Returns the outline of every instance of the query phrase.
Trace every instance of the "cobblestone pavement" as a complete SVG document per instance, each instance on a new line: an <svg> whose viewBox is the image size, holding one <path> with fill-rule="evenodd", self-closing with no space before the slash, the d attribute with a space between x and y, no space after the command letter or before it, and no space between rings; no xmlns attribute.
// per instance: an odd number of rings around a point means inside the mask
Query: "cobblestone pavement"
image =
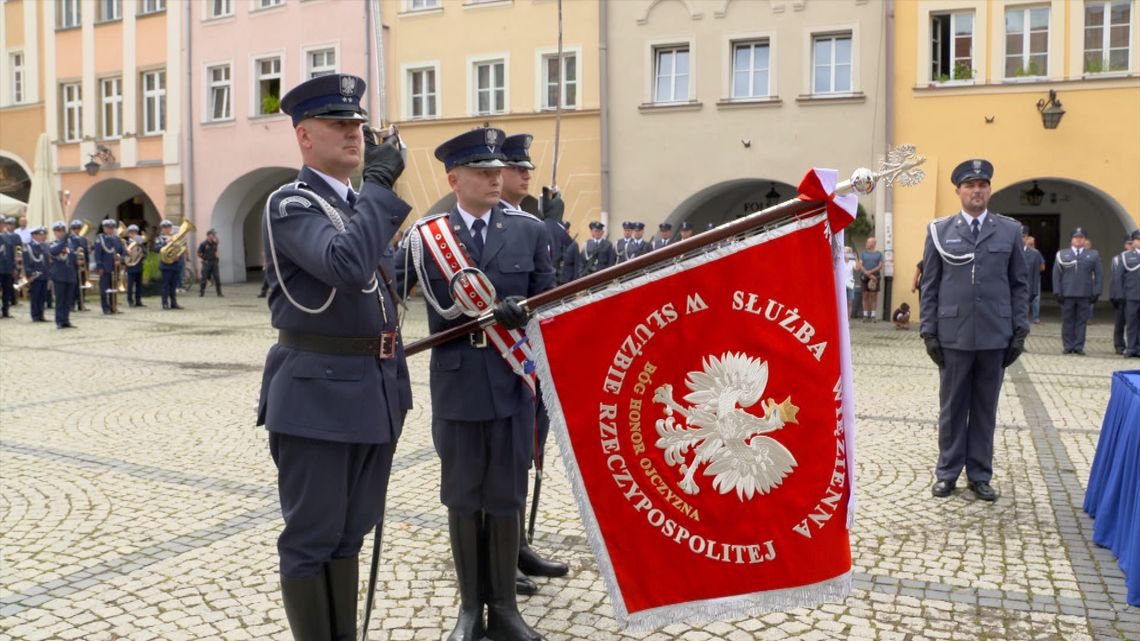
<svg viewBox="0 0 1140 641"><path fill-rule="evenodd" d="M27 321L27 305L16 308L17 319L0 322L0 639L179 640L290 639L278 594L274 543L280 518L266 436L253 422L263 356L275 337L255 285L229 287L225 299L184 297L184 312L162 312L157 304L110 318L91 311L72 318L80 328L68 333ZM962 488L951 499L935 500L928 494L936 452L937 378L915 332L897 332L885 324L854 324L858 423L858 522L852 534L856 587L846 602L693 628L678 625L633 635L617 629L560 464L549 466L535 547L571 562L569 579L540 580L540 594L522 600L525 617L550 639L745 640L790 639L1139 640L1140 610L1126 606L1122 574L1110 553L1091 544L1091 522L1080 508L1114 369L1139 365L1113 356L1103 309L1090 334L1089 357L1061 356L1057 321L1034 326L1026 355L1007 373L998 418L995 482L1002 496L994 505L978 501ZM440 639L449 631L457 607L443 510L438 501L438 463L430 442L426 355L411 360L417 403L397 451L390 491L377 617L371 640ZM415 304L405 327L410 339L426 334L422 304Z"/></svg>

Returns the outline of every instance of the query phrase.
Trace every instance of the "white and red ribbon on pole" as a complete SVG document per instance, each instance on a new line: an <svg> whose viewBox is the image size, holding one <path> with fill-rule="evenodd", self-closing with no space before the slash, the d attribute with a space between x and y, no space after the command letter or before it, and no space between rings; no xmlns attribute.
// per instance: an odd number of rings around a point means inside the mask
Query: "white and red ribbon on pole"
<svg viewBox="0 0 1140 641"><path fill-rule="evenodd" d="M849 193L841 195L836 194L836 188L839 182L839 174L837 170L822 168L814 168L805 175L799 186L797 198L807 201L825 201L830 230L834 233L839 231L855 221L858 208L858 199L856 193Z"/></svg>

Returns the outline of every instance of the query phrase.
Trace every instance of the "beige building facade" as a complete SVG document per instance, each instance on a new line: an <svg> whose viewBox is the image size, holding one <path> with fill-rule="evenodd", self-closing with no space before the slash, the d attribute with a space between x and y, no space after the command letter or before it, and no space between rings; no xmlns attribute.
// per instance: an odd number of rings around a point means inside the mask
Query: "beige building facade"
<svg viewBox="0 0 1140 641"><path fill-rule="evenodd" d="M388 94L384 119L396 123L408 148L407 169L397 185L397 192L413 206L413 217L450 205L450 192L441 163L432 154L440 143L464 131L486 124L506 130L507 134L530 133L535 137L531 150L536 166L530 189L538 197L541 185L551 185L555 151L556 87L562 85L563 103L558 141L557 184L566 200L566 220L572 221L571 234L584 233L587 221L600 218L601 204L600 174L599 3L591 0L563 2L563 60L560 68L557 55L558 31L557 3L547 0L384 0L381 4Z"/></svg>
<svg viewBox="0 0 1140 641"><path fill-rule="evenodd" d="M885 3L862 0L629 0L604 3L608 61L602 72L607 111L603 168L607 184L611 229L621 220L641 220L654 232L659 222L691 222L698 230L745 215L792 196L805 173L813 166L837 168L844 177L859 166L870 166L883 153L885 137L884 39ZM871 214L882 209L869 196L862 203Z"/></svg>
<svg viewBox="0 0 1140 641"><path fill-rule="evenodd" d="M28 200L36 143L44 123L44 93L41 61L44 55L43 38L44 3L33 0L8 0L0 4L0 53L3 73L0 73L0 147L0 194L25 202Z"/></svg>

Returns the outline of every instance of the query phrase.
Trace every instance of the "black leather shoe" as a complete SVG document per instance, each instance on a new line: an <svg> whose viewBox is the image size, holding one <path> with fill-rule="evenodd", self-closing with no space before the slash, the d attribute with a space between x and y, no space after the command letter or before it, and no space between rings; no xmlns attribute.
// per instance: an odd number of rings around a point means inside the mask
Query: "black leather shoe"
<svg viewBox="0 0 1140 641"><path fill-rule="evenodd" d="M170 306L170 309L185 309L185 308L175 303Z"/></svg>
<svg viewBox="0 0 1140 641"><path fill-rule="evenodd" d="M969 486L970 490L974 493L977 498L984 501L995 501L997 497L996 491L991 487L989 483L984 481L974 482L970 481Z"/></svg>
<svg viewBox="0 0 1140 641"><path fill-rule="evenodd" d="M538 587L535 582L520 571L516 572L515 585L516 594L526 596L535 595L538 591Z"/></svg>
<svg viewBox="0 0 1140 641"><path fill-rule="evenodd" d="M955 488L955 481L949 480L938 480L933 486L931 491L933 496L941 498L950 496Z"/></svg>
<svg viewBox="0 0 1140 641"><path fill-rule="evenodd" d="M1073 353L1077 355L1084 356L1086 355L1084 350L1082 349L1077 349L1072 352Z"/></svg>
<svg viewBox="0 0 1140 641"><path fill-rule="evenodd" d="M518 567L523 573L530 576L553 577L561 577L566 575L569 569L567 564L542 558L539 554L527 545L521 545L520 550Z"/></svg>

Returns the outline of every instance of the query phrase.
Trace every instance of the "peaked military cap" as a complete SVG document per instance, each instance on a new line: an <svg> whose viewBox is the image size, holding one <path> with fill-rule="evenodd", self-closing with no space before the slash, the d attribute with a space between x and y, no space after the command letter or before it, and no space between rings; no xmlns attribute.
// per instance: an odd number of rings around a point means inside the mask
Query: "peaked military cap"
<svg viewBox="0 0 1140 641"><path fill-rule="evenodd" d="M298 85L285 94L280 103L281 111L291 116L294 127L307 118L366 121L367 112L360 106L360 101L366 90L366 84L363 79L353 75L334 73L310 79Z"/></svg>
<svg viewBox="0 0 1140 641"><path fill-rule="evenodd" d="M500 168L506 166L507 157L501 149L506 136L502 130L495 128L477 128L461 134L439 145L434 152L435 157L443 163L447 172L460 165L475 168Z"/></svg>
<svg viewBox="0 0 1140 641"><path fill-rule="evenodd" d="M173 227L173 223L169 220L167 219L163 219L160 223L160 227Z"/></svg>
<svg viewBox="0 0 1140 641"><path fill-rule="evenodd" d="M1139 229L1132 232L1131 237L1132 240L1140 240L1140 229Z"/></svg>
<svg viewBox="0 0 1140 641"><path fill-rule="evenodd" d="M1071 234L1071 238L1079 236L1082 237L1087 237L1085 230L1081 227L1076 227Z"/></svg>
<svg viewBox="0 0 1140 641"><path fill-rule="evenodd" d="M663 231L666 230L672 230L672 224L668 222L664 222L659 224L659 230Z"/></svg>
<svg viewBox="0 0 1140 641"><path fill-rule="evenodd" d="M533 140L533 136L529 134L517 134L506 137L502 144L502 152L506 157L506 161L507 165L529 169L533 170L535 167L529 154L529 148Z"/></svg>
<svg viewBox="0 0 1140 641"><path fill-rule="evenodd" d="M16 224L16 219L11 217L9 217L4 219L5 224L14 225Z"/></svg>
<svg viewBox="0 0 1140 641"><path fill-rule="evenodd" d="M972 159L960 163L953 171L951 176L952 182L956 187L969 180L982 180L991 181L994 171L994 167L990 162L983 159Z"/></svg>
<svg viewBox="0 0 1140 641"><path fill-rule="evenodd" d="M128 232L132 231L137 232L139 231L139 227L135 224L132 224L128 226L127 230Z"/></svg>
<svg viewBox="0 0 1140 641"><path fill-rule="evenodd" d="M43 226L38 226L31 231L32 234L46 234L47 232L47 228Z"/></svg>
<svg viewBox="0 0 1140 641"><path fill-rule="evenodd" d="M104 219L101 223L101 227L107 227L116 228L116 222L111 219Z"/></svg>
<svg viewBox="0 0 1140 641"><path fill-rule="evenodd" d="M683 221L680 225L680 230L691 230L693 229L693 225L688 221Z"/></svg>
<svg viewBox="0 0 1140 641"><path fill-rule="evenodd" d="M1028 235L1030 231L1029 225L1023 224L1021 226L1021 231L1022 235Z"/></svg>
<svg viewBox="0 0 1140 641"><path fill-rule="evenodd" d="M628 221L623 221L622 224L622 229L625 230L632 230L636 228L635 223Z"/></svg>
<svg viewBox="0 0 1140 641"><path fill-rule="evenodd" d="M56 221L52 226L53 231L57 230L66 231L67 227L65 223L61 221Z"/></svg>
<svg viewBox="0 0 1140 641"><path fill-rule="evenodd" d="M591 230L600 230L605 228L604 222L596 221L591 221L588 225Z"/></svg>
<svg viewBox="0 0 1140 641"><path fill-rule="evenodd" d="M644 230L645 226L645 223L641 222L638 222L634 223L634 229L637 230Z"/></svg>
<svg viewBox="0 0 1140 641"><path fill-rule="evenodd" d="M70 228L73 229L78 229L82 228L83 224L81 221L77 220L72 220L70 224Z"/></svg>

